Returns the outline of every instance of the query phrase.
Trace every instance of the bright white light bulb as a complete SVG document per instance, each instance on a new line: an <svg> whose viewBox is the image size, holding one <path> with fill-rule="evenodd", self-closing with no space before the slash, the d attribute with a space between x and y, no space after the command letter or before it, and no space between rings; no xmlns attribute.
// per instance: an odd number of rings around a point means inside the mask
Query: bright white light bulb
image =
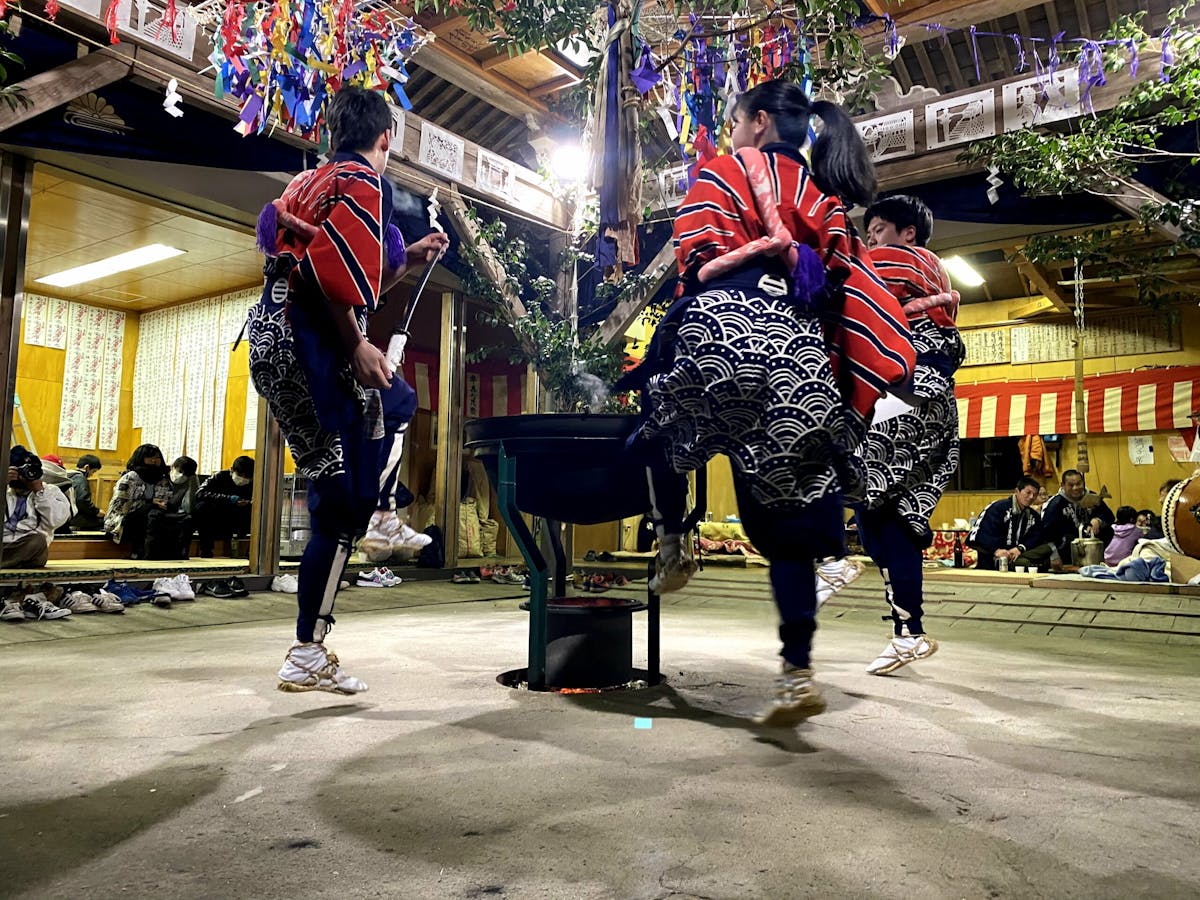
<svg viewBox="0 0 1200 900"><path fill-rule="evenodd" d="M557 180L564 183L573 183L581 180L585 177L588 164L588 159L582 148L574 144L568 144L556 147L551 156L550 164L551 170Z"/></svg>

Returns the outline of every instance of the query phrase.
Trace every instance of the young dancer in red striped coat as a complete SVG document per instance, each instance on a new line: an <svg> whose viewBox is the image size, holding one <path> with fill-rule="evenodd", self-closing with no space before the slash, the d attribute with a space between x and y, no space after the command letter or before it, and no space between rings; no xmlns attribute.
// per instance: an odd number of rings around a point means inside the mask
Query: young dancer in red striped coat
<svg viewBox="0 0 1200 900"><path fill-rule="evenodd" d="M763 723L789 725L824 710L824 700L812 680L810 652L816 609L814 562L843 552L842 493L861 488L863 474L851 451L863 440L875 401L890 385L908 381L914 360L910 336L898 303L875 273L847 217L844 201L868 203L875 190L874 171L856 129L839 106L821 102L811 104L797 85L772 80L740 96L733 117L733 155L719 157L705 166L678 211L674 231L681 297L658 325L645 362L625 383L642 387L647 416L632 445L645 455L661 549L651 588L664 592L682 588L695 567L681 538L687 484L681 477L721 452L731 459L740 516L751 541L771 561L770 577L781 620L783 670ZM813 149L811 169L800 154L813 114L821 117L822 129Z"/></svg>

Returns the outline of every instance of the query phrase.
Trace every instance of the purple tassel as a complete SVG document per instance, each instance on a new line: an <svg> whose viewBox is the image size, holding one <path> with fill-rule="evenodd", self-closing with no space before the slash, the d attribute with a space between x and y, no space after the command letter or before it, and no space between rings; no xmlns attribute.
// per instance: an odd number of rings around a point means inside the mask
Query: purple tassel
<svg viewBox="0 0 1200 900"><path fill-rule="evenodd" d="M384 244L388 268L393 271L398 271L405 265L406 253L405 243L402 234L394 224L389 224L386 230Z"/></svg>
<svg viewBox="0 0 1200 900"><path fill-rule="evenodd" d="M256 234L256 243L259 250L267 256L274 256L278 254L277 241L277 212L273 203L268 203L263 208L258 219Z"/></svg>
<svg viewBox="0 0 1200 900"><path fill-rule="evenodd" d="M1023 72L1028 66L1026 57L1026 53L1022 39L1019 34L1013 33L1010 37L1015 45L1018 56L1017 64L1014 71L1018 73Z"/></svg>
<svg viewBox="0 0 1200 900"><path fill-rule="evenodd" d="M812 300L825 285L826 274L824 265L813 249L806 244L792 242L797 254L797 260L792 270L794 296L799 303L806 304Z"/></svg>
<svg viewBox="0 0 1200 900"><path fill-rule="evenodd" d="M976 84L981 83L981 76L979 58L979 53L977 43L977 30L976 26L972 25L969 30L971 39L971 46L976 78Z"/></svg>
<svg viewBox="0 0 1200 900"><path fill-rule="evenodd" d="M1103 51L1099 43L1094 40L1084 40L1079 65L1079 79L1081 86L1081 98L1083 107L1087 112L1092 112L1091 92L1095 87L1104 86L1106 82L1104 71Z"/></svg>
<svg viewBox="0 0 1200 900"><path fill-rule="evenodd" d="M1170 46L1171 34L1172 30L1170 26L1163 30L1161 37L1161 64L1160 81L1165 84L1170 82L1170 76L1167 69L1175 64L1175 58Z"/></svg>

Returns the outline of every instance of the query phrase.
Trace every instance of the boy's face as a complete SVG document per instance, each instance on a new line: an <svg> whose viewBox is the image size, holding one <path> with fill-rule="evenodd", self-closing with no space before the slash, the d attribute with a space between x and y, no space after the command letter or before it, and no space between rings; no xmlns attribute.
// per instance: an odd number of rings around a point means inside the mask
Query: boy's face
<svg viewBox="0 0 1200 900"><path fill-rule="evenodd" d="M899 231L894 223L877 216L872 219L867 229L867 243L868 249L888 245L915 245L916 228L911 225Z"/></svg>

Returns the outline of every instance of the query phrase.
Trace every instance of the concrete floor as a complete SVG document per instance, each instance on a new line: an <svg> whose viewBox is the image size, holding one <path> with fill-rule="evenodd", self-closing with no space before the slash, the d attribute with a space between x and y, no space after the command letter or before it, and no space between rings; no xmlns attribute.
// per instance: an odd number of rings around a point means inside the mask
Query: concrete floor
<svg viewBox="0 0 1200 900"><path fill-rule="evenodd" d="M1200 669L1194 649L1014 634L981 623L957 622L936 657L888 679L862 671L887 639L878 619L866 613L829 617L818 634L818 670L831 710L794 731L764 731L749 723L775 672L772 607L764 602L724 599L706 572L694 593L664 610L664 667L671 686L640 693L574 697L516 692L496 685L495 674L522 664L526 619L504 587L404 584L410 608L352 612L340 617L329 643L372 690L358 698L276 692L273 675L289 640L286 619L32 642L0 647L8 701L0 712L6 764L0 770L0 895L45 897L730 898L1061 898L1194 897L1200 894L1200 744Z"/></svg>

